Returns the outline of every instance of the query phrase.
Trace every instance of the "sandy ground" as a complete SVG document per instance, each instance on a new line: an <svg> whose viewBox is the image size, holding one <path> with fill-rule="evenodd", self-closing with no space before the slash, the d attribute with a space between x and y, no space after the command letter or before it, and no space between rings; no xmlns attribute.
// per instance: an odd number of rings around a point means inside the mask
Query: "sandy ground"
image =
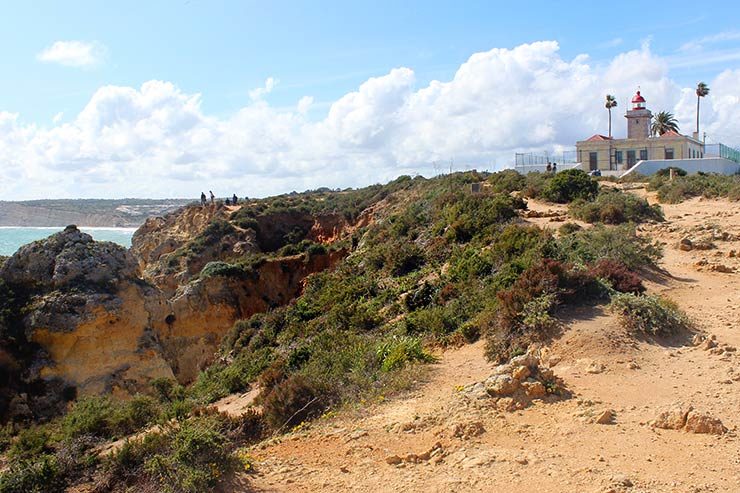
<svg viewBox="0 0 740 493"><path fill-rule="evenodd" d="M740 259L729 256L731 249L740 252L740 206L726 201L694 200L664 207L667 223L641 226L642 232L665 243L664 274L648 282L649 291L665 293L694 318L701 329L730 351L709 351L692 345L688 337L671 341L638 341L628 335L613 316L602 308L583 308L566 313L566 331L549 346L555 371L574 396L555 403L538 402L523 411L505 412L490 406L463 406L460 393L464 385L484 380L494 368L484 359L482 342L446 352L421 386L408 396L314 422L308 427L252 449L257 472L242 477L229 491L467 492L725 492L740 491L740 443L736 435L740 420L740 355L731 349L740 346L740 275L711 269L740 271ZM680 401L720 419L730 431L720 436L652 428L649 424L665 407ZM675 246L684 236L698 240L711 236L716 249L681 251ZM433 459L389 465L388 457L433 451ZM485 432L469 438L454 437L455 425L479 423ZM614 410L614 424L594 424L590 418L606 409ZM529 220L556 229L562 222L544 216ZM533 203L531 209L565 211L561 208Z"/></svg>

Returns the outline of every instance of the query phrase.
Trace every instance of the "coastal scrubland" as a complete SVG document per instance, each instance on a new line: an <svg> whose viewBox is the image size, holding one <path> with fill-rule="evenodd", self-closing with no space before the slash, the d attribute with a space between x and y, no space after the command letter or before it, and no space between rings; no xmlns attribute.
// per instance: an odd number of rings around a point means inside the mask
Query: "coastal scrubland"
<svg viewBox="0 0 740 493"><path fill-rule="evenodd" d="M210 222L196 237L169 253L164 270L190 265L232 236L251 230L260 249L207 262L190 279L224 278L240 282L254 277L261 263L297 254L306 260L329 251L346 252L335 266L307 276L299 295L289 302L237 321L221 342L216 356L190 386L168 379L156 379L146 392L122 401L109 396L78 398L63 415L40 423L7 423L0 438L5 455L4 472L0 473L0 492L57 491L85 484L89 491L205 491L224 486L235 477L248 476L258 467L253 446L369 404L402 399L447 352L473 344L481 349L491 366L525 356L534 348L544 348L566 331L574 312L600 310L618 317L630 337L637 339L689 337L697 328L693 320L669 297L650 292L645 285L666 274L661 264L667 244L644 233L647 228L660 228L667 221L664 210L643 196L599 183L580 171L568 170L556 175L507 171L491 174L461 173L429 179L403 176L387 184L345 191L320 190L253 201ZM735 198L736 178L710 176L669 178L657 175L648 185L662 202L672 204L694 196ZM306 239L312 224L303 220L306 215L330 213L357 225L348 235L330 239ZM0 327L13 326L23 296L1 282ZM236 394L251 396L249 411L237 414L219 411L218 401ZM543 388L554 400L569 396L562 384L544 379ZM562 212L542 212L529 208L528 199Z"/></svg>

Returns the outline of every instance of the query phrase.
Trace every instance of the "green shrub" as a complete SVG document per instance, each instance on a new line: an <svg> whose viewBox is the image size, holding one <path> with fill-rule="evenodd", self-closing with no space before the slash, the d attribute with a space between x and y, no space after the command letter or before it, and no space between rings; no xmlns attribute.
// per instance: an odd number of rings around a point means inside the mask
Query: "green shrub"
<svg viewBox="0 0 740 493"><path fill-rule="evenodd" d="M158 402L151 397L143 395L137 395L129 399L115 404L112 408L112 412L108 417L109 427L117 437L131 434L141 429L154 422L159 418L161 411Z"/></svg>
<svg viewBox="0 0 740 493"><path fill-rule="evenodd" d="M9 468L0 474L0 493L60 493L65 490L65 482L56 459L53 455L43 454L29 460L13 463Z"/></svg>
<svg viewBox="0 0 740 493"><path fill-rule="evenodd" d="M658 199L664 203L679 203L687 199L694 197L716 198L725 197L731 200L740 200L740 176L733 175L705 174L701 173L696 175L680 176L669 181L665 176L653 175L648 185L648 189L657 191Z"/></svg>
<svg viewBox="0 0 740 493"><path fill-rule="evenodd" d="M670 171L673 170L675 177L686 176L687 172L684 169L676 167L667 167L661 169L654 173L655 176L662 178L666 178L670 177Z"/></svg>
<svg viewBox="0 0 740 493"><path fill-rule="evenodd" d="M236 232L234 226L222 219L214 219L189 245L189 249L195 254L203 252L208 247L218 243L226 236Z"/></svg>
<svg viewBox="0 0 740 493"><path fill-rule="evenodd" d="M129 400L123 401L113 401L108 397L88 397L78 400L60 422L63 434L66 439L72 439L84 436L91 436L105 439L130 434L155 421L159 418L161 411L159 406L154 398L138 395Z"/></svg>
<svg viewBox="0 0 740 493"><path fill-rule="evenodd" d="M626 222L633 222L637 223L649 220L660 221L664 220L663 213L659 206L650 206L646 200L629 193L625 193L617 190L602 189L594 201L575 200L570 204L569 211L573 217L591 223L618 224Z"/></svg>
<svg viewBox="0 0 740 493"><path fill-rule="evenodd" d="M112 436L113 432L110 421L113 408L110 398L106 397L86 397L76 401L62 420L62 429L66 438L74 438L86 435L98 436L106 438Z"/></svg>
<svg viewBox="0 0 740 493"><path fill-rule="evenodd" d="M558 238L557 246L559 257L563 260L582 265L594 264L601 259L609 259L617 261L632 270L648 267L653 267L662 254L661 247L642 236L638 236L634 226L626 224L613 227L599 225Z"/></svg>
<svg viewBox="0 0 740 493"><path fill-rule="evenodd" d="M623 324L633 333L638 334L658 336L669 336L678 334L692 328L692 324L688 317L680 310L674 302L664 297L653 295L636 295L628 293L621 293L613 296L610 307L614 312L618 314Z"/></svg>
<svg viewBox="0 0 740 493"><path fill-rule="evenodd" d="M423 362L427 363L435 361L434 357L425 351L419 338L410 336L394 336L380 343L376 351L381 364L381 369L387 372L399 369L412 362Z"/></svg>
<svg viewBox="0 0 740 493"><path fill-rule="evenodd" d="M213 364L204 371L200 373L196 381L189 390L189 394L201 402L208 403L213 402L230 394L245 391L250 388L251 383L270 365L274 357L273 348L264 347L251 351L246 351L240 354L228 364L221 363Z"/></svg>
<svg viewBox="0 0 740 493"><path fill-rule="evenodd" d="M517 210L526 208L526 204L520 199L504 194L481 194L451 195L442 199L443 211L448 227L446 236L452 240L462 243L467 242L476 237L489 235L495 226L510 220L517 216Z"/></svg>
<svg viewBox="0 0 740 493"><path fill-rule="evenodd" d="M584 229L576 223L572 222L566 222L561 225L558 231L563 236L575 233Z"/></svg>
<svg viewBox="0 0 740 493"><path fill-rule="evenodd" d="M16 439L9 448L9 455L11 458L24 460L36 457L51 451L50 442L50 432L44 427L38 426L34 426L20 431Z"/></svg>
<svg viewBox="0 0 740 493"><path fill-rule="evenodd" d="M204 266L200 273L200 278L221 277L244 278L254 273L248 267L238 264L232 264L221 261L211 261Z"/></svg>
<svg viewBox="0 0 740 493"><path fill-rule="evenodd" d="M516 191L524 190L527 181L525 176L514 170L508 169L494 173L488 178L488 182L491 186L492 191L499 193L510 193Z"/></svg>
<svg viewBox="0 0 740 493"><path fill-rule="evenodd" d="M550 173L531 172L526 174L525 177L526 183L523 192L523 196L531 198L538 198L542 197L545 189L549 182L554 176Z"/></svg>
<svg viewBox="0 0 740 493"><path fill-rule="evenodd" d="M559 203L567 203L577 199L590 200L594 198L598 192L598 183L584 172L578 169L569 169L557 173L552 179L547 182L542 191L542 197L549 201Z"/></svg>
<svg viewBox="0 0 740 493"><path fill-rule="evenodd" d="M185 394L184 389L177 381L169 378L162 377L152 380L150 384L160 402L164 403L183 399Z"/></svg>
<svg viewBox="0 0 740 493"><path fill-rule="evenodd" d="M434 306L425 309L417 310L408 314L403 321L403 325L407 334L432 334L440 338L457 330L459 321L449 316L444 307L438 306Z"/></svg>
<svg viewBox="0 0 740 493"><path fill-rule="evenodd" d="M144 464L144 470L164 486L181 492L196 493L213 490L228 474L236 469L237 463L228 446L228 440L221 430L221 424L216 417L206 416L187 420L171 435L171 450L163 451L147 458Z"/></svg>

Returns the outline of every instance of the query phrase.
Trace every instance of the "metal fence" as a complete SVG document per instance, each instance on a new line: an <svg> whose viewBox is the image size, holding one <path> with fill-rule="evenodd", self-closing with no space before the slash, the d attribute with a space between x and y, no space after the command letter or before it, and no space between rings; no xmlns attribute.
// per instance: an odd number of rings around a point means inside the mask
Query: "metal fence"
<svg viewBox="0 0 740 493"><path fill-rule="evenodd" d="M736 149L720 143L716 144L706 144L705 147L704 157L719 157L727 159L740 164L740 151Z"/></svg>

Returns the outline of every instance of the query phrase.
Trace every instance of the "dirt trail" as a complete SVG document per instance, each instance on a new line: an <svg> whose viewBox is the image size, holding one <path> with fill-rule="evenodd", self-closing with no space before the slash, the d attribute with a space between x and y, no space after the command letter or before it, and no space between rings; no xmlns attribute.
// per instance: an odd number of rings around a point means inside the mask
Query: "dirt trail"
<svg viewBox="0 0 740 493"><path fill-rule="evenodd" d="M740 492L740 443L736 435L740 419L740 355L731 349L740 345L740 274L711 271L713 264L740 271L740 259L730 256L730 250L740 251L740 213L735 205L725 201L693 201L664 207L667 223L640 227L643 233L666 243L663 267L668 274L648 282L649 291L666 293L696 320L703 331L716 337L728 350L705 350L684 339L661 344L630 338L612 315L597 307L572 310L566 314L567 330L549 347L556 375L562 378L574 397L551 404L539 403L513 414L490 407L465 405L461 399L461 386L486 379L494 367L484 359L482 342L445 353L419 388L409 396L313 423L310 427L254 449L258 472L244 478L257 491L455 492L476 491L507 492ZM663 408L680 400L721 419L730 432L720 436L654 429L648 424ZM682 238L710 235L720 231L713 250L683 251L675 247ZM455 436L456 426L473 424L485 431L469 438ZM431 452L431 459L390 464L388 458ZM595 424L592 419L606 409L614 410L614 424ZM544 226L551 219L539 217L532 221ZM231 491L246 491L243 486Z"/></svg>

